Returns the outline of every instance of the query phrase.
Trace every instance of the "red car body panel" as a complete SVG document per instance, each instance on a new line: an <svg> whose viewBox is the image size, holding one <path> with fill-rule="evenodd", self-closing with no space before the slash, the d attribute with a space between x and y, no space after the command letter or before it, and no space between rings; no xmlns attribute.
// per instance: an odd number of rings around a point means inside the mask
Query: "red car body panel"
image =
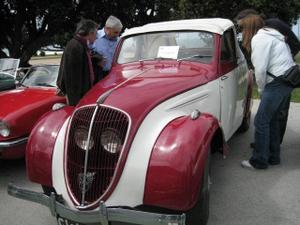
<svg viewBox="0 0 300 225"><path fill-rule="evenodd" d="M4 142L9 141L15 140L19 138L29 136L30 133L33 127L36 122L44 113L48 112L55 103L65 103L66 101L64 97L56 96L56 88L40 87L34 87L26 88L20 87L20 88L0 93L0 119L6 122L10 128L10 134L8 137L4 137L0 136L0 141ZM25 148L26 145L19 146L6 148L1 152L1 158L18 158L24 156Z"/></svg>
<svg viewBox="0 0 300 225"><path fill-rule="evenodd" d="M55 143L58 133L66 119L70 116L74 109L74 107L69 106L57 111L52 111L44 115L38 122L32 132L29 138L27 147L26 156L27 173L30 180L37 183L51 187L52 185L52 155ZM39 129L43 127L46 129Z"/></svg>
<svg viewBox="0 0 300 225"><path fill-rule="evenodd" d="M209 152L211 140L219 126L218 121L210 115L206 114L202 114L198 119L192 120L189 116L178 118L167 125L159 136L153 149L147 173L144 196L144 204L159 207L176 210L185 211L192 208L198 199L199 190L201 185L201 179Z"/></svg>

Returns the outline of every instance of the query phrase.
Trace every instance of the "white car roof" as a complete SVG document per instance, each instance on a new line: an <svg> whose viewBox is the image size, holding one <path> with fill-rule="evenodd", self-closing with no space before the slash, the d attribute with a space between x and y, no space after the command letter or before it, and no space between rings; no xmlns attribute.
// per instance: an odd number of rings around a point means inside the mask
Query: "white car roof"
<svg viewBox="0 0 300 225"><path fill-rule="evenodd" d="M209 18L205 19L197 19L179 20L163 22L151 23L139 27L135 27L128 29L126 29L122 35L122 37L138 34L144 33L155 32L165 31L186 30L197 30L206 31L214 33L221 34L222 35L226 30L234 25L231 20L227 19L219 18Z"/></svg>

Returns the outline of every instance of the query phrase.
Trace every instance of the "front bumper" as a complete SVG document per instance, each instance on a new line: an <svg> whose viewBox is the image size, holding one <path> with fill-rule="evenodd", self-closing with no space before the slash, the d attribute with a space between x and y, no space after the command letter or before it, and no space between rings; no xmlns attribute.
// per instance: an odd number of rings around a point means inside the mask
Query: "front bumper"
<svg viewBox="0 0 300 225"><path fill-rule="evenodd" d="M154 225L185 225L185 214L168 214L150 213L136 210L132 209L126 209L118 207L106 207L104 203L100 201L99 210L97 211L79 211L73 210L58 201L59 196L54 193L52 193L50 197L42 193L35 192L28 190L23 189L18 187L13 184L8 184L8 194L15 197L22 199L27 200L38 203L45 206L49 208L53 216L57 217L58 215L67 219L81 223L89 224L96 223L100 223L103 225L107 225L113 221L119 222L139 224Z"/></svg>
<svg viewBox="0 0 300 225"><path fill-rule="evenodd" d="M15 147L19 145L24 144L27 142L28 138L29 137L23 137L25 138L21 138L16 140L10 141L0 142L0 152L5 150L6 148Z"/></svg>

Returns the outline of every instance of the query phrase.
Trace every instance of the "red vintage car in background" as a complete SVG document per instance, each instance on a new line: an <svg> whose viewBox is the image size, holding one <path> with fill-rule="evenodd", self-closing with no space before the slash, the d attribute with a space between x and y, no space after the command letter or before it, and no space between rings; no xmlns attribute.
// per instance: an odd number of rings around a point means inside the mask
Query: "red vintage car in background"
<svg viewBox="0 0 300 225"><path fill-rule="evenodd" d="M27 170L30 180L42 185L44 194L20 188L10 183L8 193L16 197L36 202L48 207L56 218L59 225L76 224L149 224L153 225L206 224L209 210L209 170L211 153L226 150L226 142L237 130L246 131L249 126L251 112L252 74L248 69L245 59L239 48L234 25L230 20L217 18L171 21L151 24L126 30L121 38L115 55L112 69L108 77L101 81L89 91L76 107L66 106L58 110L50 112L37 123L30 136L27 148Z"/></svg>
<svg viewBox="0 0 300 225"><path fill-rule="evenodd" d="M57 65L37 65L32 67L31 67L23 79L19 84L18 88L13 90L0 92L0 158L9 159L24 157L26 145L29 135L34 125L41 116L52 108L55 103L65 103L65 98L63 97L56 96L56 82L59 66Z"/></svg>

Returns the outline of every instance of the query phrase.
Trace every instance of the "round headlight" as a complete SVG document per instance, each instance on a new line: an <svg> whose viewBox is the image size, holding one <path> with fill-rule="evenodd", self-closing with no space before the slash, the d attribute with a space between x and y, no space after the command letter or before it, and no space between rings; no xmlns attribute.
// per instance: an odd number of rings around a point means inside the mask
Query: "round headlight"
<svg viewBox="0 0 300 225"><path fill-rule="evenodd" d="M10 129L9 128L4 122L0 121L0 135L3 137L8 137L10 133Z"/></svg>
<svg viewBox="0 0 300 225"><path fill-rule="evenodd" d="M106 129L108 130L103 131L101 135L101 143L104 149L108 152L113 154L117 153L121 150L122 146L122 142L121 138L118 134L116 130L110 129Z"/></svg>
<svg viewBox="0 0 300 225"><path fill-rule="evenodd" d="M90 150L94 145L94 141L92 136L90 137L90 141L88 146L88 130L87 128L79 127L79 129L78 127L74 133L75 142L78 147L84 150Z"/></svg>

